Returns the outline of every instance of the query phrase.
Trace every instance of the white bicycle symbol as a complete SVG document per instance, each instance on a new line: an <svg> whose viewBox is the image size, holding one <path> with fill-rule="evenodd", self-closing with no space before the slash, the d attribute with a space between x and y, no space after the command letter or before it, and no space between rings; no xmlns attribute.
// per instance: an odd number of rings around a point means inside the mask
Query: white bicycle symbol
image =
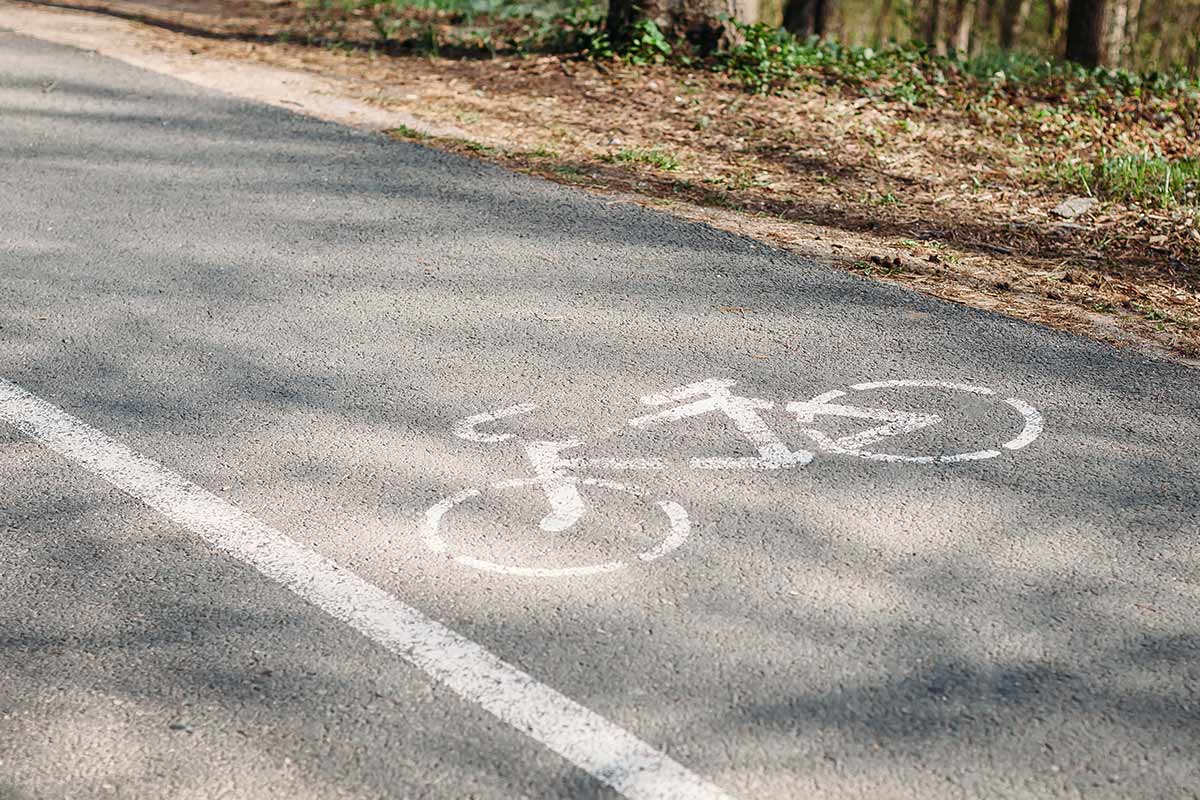
<svg viewBox="0 0 1200 800"><path fill-rule="evenodd" d="M815 428L806 426L802 431L823 452L877 461L923 464L948 464L986 459L1026 447L1040 435L1044 421L1037 409L1020 399L1010 397L1001 401L1021 417L1023 427L1015 437L993 448L955 453L903 455L866 449L880 441L908 434L942 423L940 415L835 403L851 393L899 388L934 389L990 397L996 393L987 387L938 381L890 380L857 384L785 405L797 422L810 426L823 416L866 420L880 424L850 435L835 438ZM679 548L689 536L692 522L683 507L673 500L655 499L646 490L610 479L578 476L581 471L661 471L669 466L661 459L566 458L563 453L585 446L584 439L522 442L533 473L532 477L503 480L490 485L495 491L534 486L544 494L549 509L537 525L545 533L561 533L574 527L588 512L580 487L594 487L624 494L644 502L652 501L662 515L661 535L634 557L641 562L653 561ZM723 470L727 469L780 470L805 465L814 459L813 451L791 449L770 428L759 413L775 406L771 401L733 395L733 380L710 379L640 399L644 405L672 407L627 421L635 430L708 413L723 413L758 452L758 456L692 458L688 465L697 470ZM528 577L562 577L606 573L628 566L627 560L610 560L581 565L537 566L501 563L464 553L454 554L442 531L447 513L483 495L482 490L470 488L439 501L426 512L422 538L427 547L436 552L451 555L456 562L478 570ZM462 419L453 429L454 436L474 442L497 443L515 439L514 433L485 433L480 426L538 410L536 405L522 404Z"/></svg>

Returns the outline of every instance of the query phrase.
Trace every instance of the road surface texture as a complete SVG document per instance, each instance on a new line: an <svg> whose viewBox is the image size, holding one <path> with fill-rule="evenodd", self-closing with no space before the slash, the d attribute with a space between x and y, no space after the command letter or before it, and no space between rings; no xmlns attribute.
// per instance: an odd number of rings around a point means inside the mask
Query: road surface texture
<svg viewBox="0 0 1200 800"><path fill-rule="evenodd" d="M1192 798L1200 796L1200 394L1195 371L816 267L750 241L424 148L243 102L84 52L0 32L0 782L0 797L299 798L735 797L739 798Z"/></svg>

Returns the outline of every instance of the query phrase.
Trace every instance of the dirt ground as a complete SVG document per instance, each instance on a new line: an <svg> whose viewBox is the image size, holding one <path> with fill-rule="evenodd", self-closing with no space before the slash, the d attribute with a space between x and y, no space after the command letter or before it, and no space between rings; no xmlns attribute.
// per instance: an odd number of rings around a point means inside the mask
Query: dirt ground
<svg viewBox="0 0 1200 800"><path fill-rule="evenodd" d="M1200 365L1200 235L1195 216L1102 203L1074 218L1054 212L1069 196L1028 178L1049 147L1033 130L1025 134L957 108L925 109L848 94L837 86L810 85L787 96L754 96L712 71L597 63L551 55L453 59L377 52L351 33L339 47L303 43L312 20L289 0L153 0L79 3L67 0L54 6L89 9L119 23L91 27L93 38L176 74L327 118L393 131L394 135L642 204L769 242L807 258L944 298ZM1054 158L1105 140L1101 130L1078 146L1058 135ZM63 15L43 4L19 2L8 7L42 15ZM1164 138L1181 155L1194 157L1197 142Z"/></svg>

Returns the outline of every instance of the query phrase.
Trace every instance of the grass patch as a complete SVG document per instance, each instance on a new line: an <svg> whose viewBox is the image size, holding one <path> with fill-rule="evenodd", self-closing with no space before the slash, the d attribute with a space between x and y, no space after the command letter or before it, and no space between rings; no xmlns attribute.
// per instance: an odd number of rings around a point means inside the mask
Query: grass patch
<svg viewBox="0 0 1200 800"><path fill-rule="evenodd" d="M500 149L492 146L477 142L468 140L462 140L462 144L465 149L471 152L478 153L482 155L499 155L504 152Z"/></svg>
<svg viewBox="0 0 1200 800"><path fill-rule="evenodd" d="M1179 205L1200 205L1200 159L1171 160L1156 156L1123 154L1110 157L1102 157L1094 162L1071 162L1053 165L1048 170L1048 179L1061 188L1124 203L1136 203L1163 208Z"/></svg>
<svg viewBox="0 0 1200 800"><path fill-rule="evenodd" d="M307 11L310 37L321 41L338 40L368 31L375 45L437 56L446 55L546 52L577 53L594 58L610 58L615 56L604 27L605 9L593 0L376 0L300 0ZM664 39L648 29L632 49L643 57L639 63L662 60L671 49Z"/></svg>
<svg viewBox="0 0 1200 800"><path fill-rule="evenodd" d="M400 138L412 140L425 140L430 138L428 134L405 125L399 125L387 131L388 134L396 138Z"/></svg>
<svg viewBox="0 0 1200 800"><path fill-rule="evenodd" d="M623 148L605 159L615 162L646 164L665 171L675 171L679 168L680 164L677 158L669 152L656 148L647 149L635 148Z"/></svg>
<svg viewBox="0 0 1200 800"><path fill-rule="evenodd" d="M857 260L849 264L849 268L867 277L873 277L877 276L890 277L903 274L904 269L886 258L878 257L872 257L870 261Z"/></svg>
<svg viewBox="0 0 1200 800"><path fill-rule="evenodd" d="M766 94L785 92L808 83L836 84L862 96L922 107L943 104L957 92L975 102L1001 102L1015 95L1025 95L1069 109L1101 115L1121 109L1125 101L1152 97L1170 98L1179 105L1171 111L1194 126L1200 83L1198 75L1157 71L1138 73L1123 70L1093 69L1019 52L991 51L969 59L959 55L939 56L918 42L884 44L879 47L850 46L814 38L802 41L787 31L761 24L746 25L735 22L740 34L740 43L713 59L713 68L723 71L752 92Z"/></svg>

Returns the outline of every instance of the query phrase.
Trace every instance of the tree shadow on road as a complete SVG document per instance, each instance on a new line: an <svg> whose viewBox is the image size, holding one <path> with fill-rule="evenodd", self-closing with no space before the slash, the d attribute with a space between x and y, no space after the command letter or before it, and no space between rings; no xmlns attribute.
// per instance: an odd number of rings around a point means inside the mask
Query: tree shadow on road
<svg viewBox="0 0 1200 800"><path fill-rule="evenodd" d="M1184 797L1196 781L1196 608L1197 408L1193 373L1047 330L826 270L745 239L517 176L475 161L184 90L162 78L116 91L83 80L59 85L66 97L26 108L63 126L49 141L32 142L17 122L0 159L38 191L0 204L11 233L3 256L3 374L212 490L232 483L250 512L314 545L568 694L733 789L811 784L874 793L1010 790L1041 795L1072 788L1096 796ZM533 786L538 793L590 797L595 788L544 752L530 770L530 750L495 724L482 744L458 720L479 713L253 573L209 552L133 503L61 466L47 467L13 434L0 450L21 460L4 494L3 661L13 688L5 699L30 758L38 757L39 730L103 724L73 718L79 707L127 701L145 717L99 716L134 737L145 725L205 758L171 761L180 785L203 786L229 741L242 742L257 774L284 787L324 786L330 763L345 765L338 791L388 796L410 775L436 772L445 792L512 796ZM866 380L916 377L983 384L1035 403L1047 417L1047 433L1028 451L985 462L917 468L822 460L787 475L697 479L680 466L656 484L688 508L698 528L684 553L637 570L577 583L485 577L415 555L419 516L436 499L493 477L490 451L453 440L449 426L464 415L536 399L549 436L599 432L636 414L639 396L708 377L732 377L746 393L783 403ZM394 538L358 540L348 520L373 516ZM771 417L794 447L804 441L796 425ZM29 94L58 76L50 73L15 88ZM690 428L665 444L684 454ZM135 784L154 768L130 767Z"/></svg>

